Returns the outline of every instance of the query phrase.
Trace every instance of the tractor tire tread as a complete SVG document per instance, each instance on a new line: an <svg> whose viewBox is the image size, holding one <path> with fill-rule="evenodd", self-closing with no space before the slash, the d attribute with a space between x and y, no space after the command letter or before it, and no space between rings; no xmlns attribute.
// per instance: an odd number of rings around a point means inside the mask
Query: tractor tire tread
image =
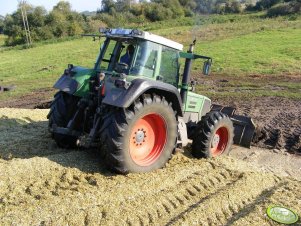
<svg viewBox="0 0 301 226"><path fill-rule="evenodd" d="M48 127L50 132L51 131L52 125L55 124L60 127L66 127L69 121L75 112L77 107L78 98L66 93L59 91L54 96L54 100L52 101L50 111L47 117L49 120ZM52 137L60 148L75 148L76 146L77 137L70 136L56 133L52 132Z"/></svg>
<svg viewBox="0 0 301 226"><path fill-rule="evenodd" d="M137 167L134 162L130 161L125 155L128 155L128 150L124 150L123 144L127 142L126 137L126 133L131 123L137 120L137 115L142 113L145 107L155 104L157 105L164 105L164 109L166 109L166 102L168 110L171 114L171 115L163 117L171 117L172 124L170 127L175 131L168 131L170 138L176 140L177 134L177 124L176 117L172 108L164 99L157 95L153 94L143 94L139 99L138 97L130 107L125 109L121 108L117 110L114 114L112 114L104 120L103 124L107 125L103 130L100 135L101 139L101 148L104 153L105 159L107 166L111 171L123 174L126 174L130 172L143 172L150 171L150 169L145 169ZM167 141L167 148L165 149L167 153L162 153L163 156L164 154L163 161L160 156L160 160L154 163L151 170L163 167L170 157L174 148L175 141L172 145Z"/></svg>

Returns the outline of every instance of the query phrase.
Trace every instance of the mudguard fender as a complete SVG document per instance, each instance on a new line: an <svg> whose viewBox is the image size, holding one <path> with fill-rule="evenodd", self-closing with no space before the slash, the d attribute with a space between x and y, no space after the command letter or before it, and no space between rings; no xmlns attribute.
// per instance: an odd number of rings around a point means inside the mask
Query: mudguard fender
<svg viewBox="0 0 301 226"><path fill-rule="evenodd" d="M138 78L132 81L130 86L126 89L122 88L112 88L106 89L106 93L102 103L118 107L125 108L129 107L138 97L145 93L155 93L159 95L164 96L167 101L171 102L174 110L176 110L179 116L183 116L182 107L182 102L179 91L178 92L177 88L169 84L158 81L143 79Z"/></svg>
<svg viewBox="0 0 301 226"><path fill-rule="evenodd" d="M57 81L54 85L53 87L57 89L72 95L76 92L79 86L78 82L74 79L68 75L62 75Z"/></svg>

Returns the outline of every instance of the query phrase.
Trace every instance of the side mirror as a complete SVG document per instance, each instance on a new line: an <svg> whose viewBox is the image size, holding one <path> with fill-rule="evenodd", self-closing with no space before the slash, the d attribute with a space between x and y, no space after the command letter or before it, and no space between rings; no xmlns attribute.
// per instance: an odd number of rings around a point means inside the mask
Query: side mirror
<svg viewBox="0 0 301 226"><path fill-rule="evenodd" d="M208 60L204 62L203 69L203 74L205 75L209 75L211 67L212 61L210 60Z"/></svg>

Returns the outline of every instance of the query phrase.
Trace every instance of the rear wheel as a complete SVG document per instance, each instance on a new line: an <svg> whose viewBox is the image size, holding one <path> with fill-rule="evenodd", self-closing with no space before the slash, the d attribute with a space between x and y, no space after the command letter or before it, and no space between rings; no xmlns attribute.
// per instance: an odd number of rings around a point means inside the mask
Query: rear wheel
<svg viewBox="0 0 301 226"><path fill-rule="evenodd" d="M49 121L49 130L51 131L53 124L55 124L59 127L67 127L69 121L71 120L77 109L77 104L79 100L79 98L61 91L59 91L59 92L55 94L54 99L51 105L50 111L47 117L48 117ZM52 136L53 138L56 142L59 147L66 148L72 148L76 147L76 145L77 137L61 134L52 132Z"/></svg>
<svg viewBox="0 0 301 226"><path fill-rule="evenodd" d="M198 124L194 132L192 139L193 139L192 148L192 155L197 158L206 157L216 157L220 155L225 155L229 154L231 147L233 143L234 131L233 124L229 117L223 113L213 111L215 112L210 112L205 115Z"/></svg>
<svg viewBox="0 0 301 226"><path fill-rule="evenodd" d="M146 172L163 167L169 159L175 147L175 143L177 135L177 121L173 110L166 100L156 95L143 95L142 99L136 101L129 109L120 109L105 120L104 124L108 124L107 128L103 131L102 138L102 143L106 156L106 163L108 164L109 168L120 173L137 172Z"/></svg>

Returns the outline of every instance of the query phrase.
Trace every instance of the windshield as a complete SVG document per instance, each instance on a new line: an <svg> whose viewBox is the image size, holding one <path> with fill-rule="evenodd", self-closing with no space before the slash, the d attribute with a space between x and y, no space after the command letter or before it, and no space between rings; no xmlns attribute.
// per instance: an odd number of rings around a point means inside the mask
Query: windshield
<svg viewBox="0 0 301 226"><path fill-rule="evenodd" d="M152 42L146 40L125 38L113 38L111 39L107 39L104 44L101 51L98 62L97 69L101 71L108 72L116 71L118 73L125 73L134 76L142 76L152 78L158 80L177 86L178 82L178 71L179 67L178 60L178 51L174 49Z"/></svg>
<svg viewBox="0 0 301 226"><path fill-rule="evenodd" d="M142 40L138 42L138 44L133 65L130 69L130 74L137 75L142 75L148 77L154 77L156 70L157 62L159 62L159 54L161 47L160 45L148 41Z"/></svg>
<svg viewBox="0 0 301 226"><path fill-rule="evenodd" d="M96 68L98 70L106 72L115 71L119 64L127 65L126 66L128 72L130 67L131 68L133 61L133 56L135 52L136 45L137 45L133 39L107 39L104 44L101 50Z"/></svg>

